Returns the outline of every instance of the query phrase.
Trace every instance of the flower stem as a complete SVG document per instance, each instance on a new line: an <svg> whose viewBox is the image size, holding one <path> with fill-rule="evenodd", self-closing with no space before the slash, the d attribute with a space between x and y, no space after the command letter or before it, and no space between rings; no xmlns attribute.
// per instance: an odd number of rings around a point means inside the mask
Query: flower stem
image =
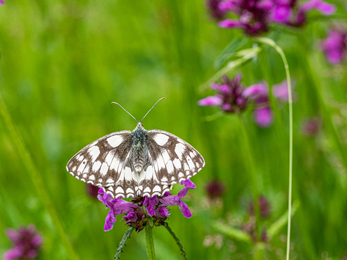
<svg viewBox="0 0 347 260"><path fill-rule="evenodd" d="M165 222L164 227L165 225L165 227L174 239L176 242L181 252L181 254L185 260L187 260L185 250L184 252L183 247L178 238L171 228L169 227L168 223Z"/></svg>
<svg viewBox="0 0 347 260"><path fill-rule="evenodd" d="M130 239L130 236L132 232L132 231L136 228L132 227L128 229L125 233L121 241L117 250L117 252L114 258L114 260L118 260L120 258L120 254L121 254L126 242L129 237Z"/></svg>
<svg viewBox="0 0 347 260"><path fill-rule="evenodd" d="M146 246L147 250L148 260L154 260L156 259L155 254L154 243L152 231L152 227L151 227L148 222L145 227L146 242Z"/></svg>
<svg viewBox="0 0 347 260"><path fill-rule="evenodd" d="M292 92L290 75L289 68L286 57L282 49L271 39L263 37L260 37L255 39L255 40L268 45L274 48L278 52L282 59L284 66L286 75L288 90L289 115L289 179L288 202L288 214L287 237L286 260L289 260L290 252L290 234L291 228L292 194L292 179L293 157L293 111Z"/></svg>

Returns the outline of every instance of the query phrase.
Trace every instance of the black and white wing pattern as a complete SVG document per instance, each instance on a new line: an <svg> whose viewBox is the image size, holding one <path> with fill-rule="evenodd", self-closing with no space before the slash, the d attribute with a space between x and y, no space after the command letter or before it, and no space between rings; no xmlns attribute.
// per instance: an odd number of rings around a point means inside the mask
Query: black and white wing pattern
<svg viewBox="0 0 347 260"><path fill-rule="evenodd" d="M153 130L145 131L140 122L134 131L123 131L112 133L103 137L88 145L76 154L67 164L67 171L80 180L101 187L108 193L115 197L126 197L147 196L152 197L156 195L163 196L165 192L171 190L173 184L188 179L201 170L205 163L203 157L191 145L174 135L170 133L160 130Z"/></svg>
<svg viewBox="0 0 347 260"><path fill-rule="evenodd" d="M156 181L163 185L171 185L188 179L200 171L205 166L205 161L199 152L189 144L180 138L168 132L160 130L149 130L147 133L147 143L149 156L153 169L154 174Z"/></svg>
<svg viewBox="0 0 347 260"><path fill-rule="evenodd" d="M132 144L131 131L121 131L112 133L101 138L88 145L85 147L70 159L67 165L67 171L79 180L104 188L115 185L121 174L128 159Z"/></svg>

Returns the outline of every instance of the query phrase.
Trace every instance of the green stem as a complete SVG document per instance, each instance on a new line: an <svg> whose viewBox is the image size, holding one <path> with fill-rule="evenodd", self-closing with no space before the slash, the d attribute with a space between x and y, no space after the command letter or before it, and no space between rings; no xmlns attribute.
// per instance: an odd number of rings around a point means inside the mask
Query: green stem
<svg viewBox="0 0 347 260"><path fill-rule="evenodd" d="M240 121L240 125L241 125L244 142L245 145L243 146L245 149L246 165L248 165L250 174L251 174L252 184L252 191L251 189L253 199L255 220L257 222L259 215L259 205L258 201L259 197L259 193L257 177L256 169L255 165L255 161L253 157L253 153L251 149L250 143L246 128L241 113L239 116Z"/></svg>
<svg viewBox="0 0 347 260"><path fill-rule="evenodd" d="M120 259L120 255L123 251L123 249L125 246L125 244L128 238L130 238L130 236L132 232L132 231L136 228L132 227L128 229L125 233L121 241L117 250L117 252L114 258L114 260L116 260Z"/></svg>
<svg viewBox="0 0 347 260"><path fill-rule="evenodd" d="M185 250L184 252L183 247L178 238L171 228L169 227L168 223L165 222L164 227L165 225L165 227L174 239L180 250L181 254L184 258L186 260L187 260Z"/></svg>
<svg viewBox="0 0 347 260"><path fill-rule="evenodd" d="M148 260L154 260L156 259L155 254L154 244L152 231L152 227L151 227L148 222L145 227L146 245L147 250Z"/></svg>
<svg viewBox="0 0 347 260"><path fill-rule="evenodd" d="M65 247L69 254L69 258L77 260L79 258L75 252L70 242L64 229L60 219L54 207L54 205L51 199L44 183L41 176L38 171L29 152L26 147L18 130L13 122L4 102L0 94L0 113L3 118L12 139L20 157L30 176L38 194L44 205L52 218L52 220Z"/></svg>
<svg viewBox="0 0 347 260"><path fill-rule="evenodd" d="M288 63L285 55L283 51L273 40L268 38L261 37L255 39L255 40L268 45L274 48L278 52L281 57L284 64L285 71L286 75L288 90L289 113L289 179L288 202L288 216L287 237L286 260L289 260L290 250L290 234L291 228L292 194L292 176L293 154L293 111L292 92L290 75Z"/></svg>

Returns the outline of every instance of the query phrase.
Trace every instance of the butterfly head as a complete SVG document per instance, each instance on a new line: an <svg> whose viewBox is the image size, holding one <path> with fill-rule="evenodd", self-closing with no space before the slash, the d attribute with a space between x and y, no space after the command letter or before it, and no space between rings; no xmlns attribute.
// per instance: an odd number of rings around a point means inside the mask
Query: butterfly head
<svg viewBox="0 0 347 260"><path fill-rule="evenodd" d="M139 129L142 130L146 131L144 127L142 126L142 122L138 122L136 128L133 130L135 131Z"/></svg>

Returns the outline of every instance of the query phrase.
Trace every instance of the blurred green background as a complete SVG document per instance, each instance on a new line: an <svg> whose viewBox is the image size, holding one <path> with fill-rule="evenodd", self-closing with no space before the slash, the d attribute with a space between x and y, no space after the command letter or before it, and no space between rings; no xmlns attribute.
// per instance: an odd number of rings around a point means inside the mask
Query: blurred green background
<svg viewBox="0 0 347 260"><path fill-rule="evenodd" d="M165 97L143 121L145 129L162 129L179 136L194 146L205 157L206 167L191 180L198 186L185 199L193 214L191 219L185 219L176 206L171 208L170 225L180 239L189 259L251 259L259 243L246 243L221 233L212 226L218 218L231 227L239 228L241 222L248 222L248 204L252 201L250 163L251 157L256 170L258 190L270 202L270 217L259 221L258 231L265 230L286 212L288 187L288 105L272 101L276 121L269 128L261 129L254 123L249 109L242 116L242 123L237 115L226 115L213 120L208 120L218 112L217 108L199 107L196 101L214 92L200 86L214 74L213 62L229 42L244 35L239 31L222 29L210 18L202 0L102 1L7 1L0 9L0 92L7 111L2 108L0 127L0 255L12 246L5 234L6 227L15 228L33 223L44 237L41 259L75 259L64 242L64 235L80 259L112 259L122 237L127 228L119 216L112 231L103 232L104 220L107 213L103 204L86 194L86 185L66 172L65 167L69 159L85 145L111 132L134 129L137 123L117 106L111 104L112 100L118 102L137 118L141 118L159 97ZM346 168L347 122L346 89L347 83L346 64L331 67L318 47L318 41L325 37L330 20L313 19L306 27L299 30L277 28L270 36L285 50L292 75L296 82L297 101L294 105L294 156L293 199L301 204L293 217L292 230L292 259L342 259L347 256L347 197ZM248 86L266 80L271 86L284 80L285 75L281 59L275 51L265 47L258 57L230 75L243 74L242 83ZM174 241L163 227L153 229L157 259L182 259ZM284 259L286 228L285 224L270 241L264 244L265 259ZM144 232L133 233L122 255L122 259L146 259ZM223 197L217 201L208 200L205 187L213 179L223 182L226 187ZM316 136L310 137L302 135L302 123L309 117L320 117L322 128ZM25 150L16 139L9 118L17 129L30 156L29 161ZM341 1L337 14L346 15ZM177 194L181 186L177 184L172 193ZM57 212L57 218L52 218L51 211ZM37 170L30 168L30 159Z"/></svg>

